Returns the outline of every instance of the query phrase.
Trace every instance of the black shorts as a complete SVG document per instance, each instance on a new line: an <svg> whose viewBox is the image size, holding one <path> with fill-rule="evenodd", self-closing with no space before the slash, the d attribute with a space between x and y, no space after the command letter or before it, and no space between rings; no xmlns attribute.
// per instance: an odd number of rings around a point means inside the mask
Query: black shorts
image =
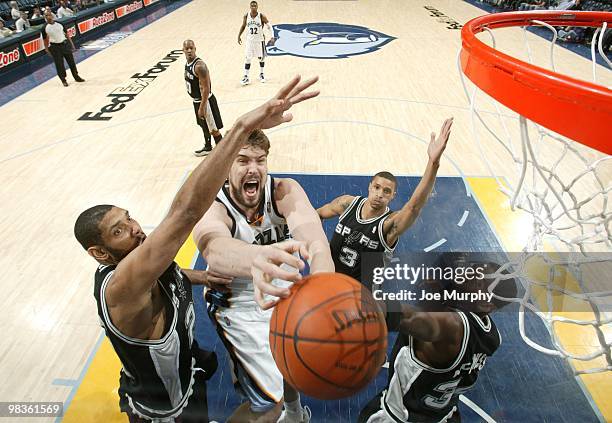
<svg viewBox="0 0 612 423"><path fill-rule="evenodd" d="M197 124L202 127L206 127L209 131L215 129L219 130L223 128L223 124L219 108L217 102L216 98L213 93L208 99L206 119L201 119L198 114L198 112L201 102L193 102L193 105Z"/></svg>

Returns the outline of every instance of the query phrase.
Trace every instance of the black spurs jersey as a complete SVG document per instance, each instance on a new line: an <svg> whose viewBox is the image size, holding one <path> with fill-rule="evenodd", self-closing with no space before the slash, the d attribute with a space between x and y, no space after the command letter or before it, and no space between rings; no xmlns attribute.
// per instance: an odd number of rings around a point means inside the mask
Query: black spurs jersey
<svg viewBox="0 0 612 423"><path fill-rule="evenodd" d="M383 226L386 219L392 212L387 208L381 216L370 219L361 219L361 212L367 198L363 197L356 197L340 217L335 229L330 245L336 272L342 273L352 277L369 287L371 281L362 281L362 253L378 253L370 264L376 262L376 266L383 267L392 256L395 245L388 247L383 234Z"/></svg>
<svg viewBox="0 0 612 423"><path fill-rule="evenodd" d="M455 361L447 369L437 369L421 362L416 356L413 344L414 340L412 336L405 337L399 334L394 346L389 367L389 385L382 401L386 414L398 422L433 422L446 421L457 409L459 395L470 389L475 383L479 372L484 366L487 358L493 354L501 344L501 337L492 319L488 316L480 317L474 313L455 310L461 318L464 326L464 334L460 351Z"/></svg>
<svg viewBox="0 0 612 423"><path fill-rule="evenodd" d="M185 71L184 76L188 93L192 98L194 102L202 102L201 93L199 85L199 79L195 71L195 66L201 59L197 57L191 62L185 65ZM212 88L213 87L209 86L210 89L209 94L209 99L212 95Z"/></svg>
<svg viewBox="0 0 612 423"><path fill-rule="evenodd" d="M192 348L197 348L197 343L193 342L195 315L190 281L174 262L158 279L160 290L165 297L166 317L165 335L160 340L148 340L132 338L121 333L112 323L104 297L104 293L116 266L99 266L95 274L95 289L94 293L102 325L122 364L119 390L123 412L126 407L134 414L149 418L164 419L178 416L186 405L192 392L196 367Z"/></svg>

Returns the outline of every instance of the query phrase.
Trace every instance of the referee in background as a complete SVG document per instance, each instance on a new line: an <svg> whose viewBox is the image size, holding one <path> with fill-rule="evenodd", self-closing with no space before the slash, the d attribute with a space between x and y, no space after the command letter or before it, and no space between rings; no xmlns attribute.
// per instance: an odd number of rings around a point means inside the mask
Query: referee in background
<svg viewBox="0 0 612 423"><path fill-rule="evenodd" d="M53 57L54 63L59 77L65 87L69 86L66 80L66 72L64 62L64 57L68 63L73 77L76 82L84 82L85 80L79 76L72 52L76 49L70 36L65 30L64 26L60 23L55 21L51 10L46 10L44 16L46 23L43 27L42 32L46 52Z"/></svg>

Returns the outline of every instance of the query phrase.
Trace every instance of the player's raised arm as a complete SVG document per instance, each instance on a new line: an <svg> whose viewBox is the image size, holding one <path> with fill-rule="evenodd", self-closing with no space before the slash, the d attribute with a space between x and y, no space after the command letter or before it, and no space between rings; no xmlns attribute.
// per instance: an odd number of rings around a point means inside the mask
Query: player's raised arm
<svg viewBox="0 0 612 423"><path fill-rule="evenodd" d="M355 197L350 195L341 195L333 200L329 203L317 209L316 211L319 216L321 220L332 218L341 215L349 206Z"/></svg>
<svg viewBox="0 0 612 423"><path fill-rule="evenodd" d="M386 243L391 246L397 241L398 237L414 223L420 212L426 203L433 188L440 162L440 159L449 139L453 118L448 118L443 124L438 138L432 131L428 152L429 159L424 173L419 183L409 201L397 212L392 214L385 222L383 228Z"/></svg>
<svg viewBox="0 0 612 423"><path fill-rule="evenodd" d="M160 224L143 243L120 261L113 275L107 294L109 304L125 302L133 303L138 296L147 294L157 279L173 261L176 254L197 222L210 206L226 178L233 159L240 149L249 133L258 128L262 129L271 128L292 119L291 113L285 113L294 104L317 95L318 92L303 92L317 81L317 77L300 83L300 77L295 77L278 92L276 96L262 105L240 117L226 136L224 143L194 170L178 192L167 215Z"/></svg>
<svg viewBox="0 0 612 423"><path fill-rule="evenodd" d="M241 45L241 36L244 31L246 27L247 17L246 13L243 18L243 22L240 28L237 41L238 41L238 44Z"/></svg>

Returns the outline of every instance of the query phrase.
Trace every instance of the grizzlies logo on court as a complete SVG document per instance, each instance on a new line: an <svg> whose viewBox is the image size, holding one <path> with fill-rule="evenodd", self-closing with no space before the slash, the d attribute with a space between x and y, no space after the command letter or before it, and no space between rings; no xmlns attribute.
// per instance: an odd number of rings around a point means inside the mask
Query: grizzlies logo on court
<svg viewBox="0 0 612 423"><path fill-rule="evenodd" d="M301 57L323 59L338 59L373 52L396 38L362 26L333 23L304 23L302 24L280 24L274 26L274 35L277 41L272 45L267 47L267 55L289 55Z"/></svg>

